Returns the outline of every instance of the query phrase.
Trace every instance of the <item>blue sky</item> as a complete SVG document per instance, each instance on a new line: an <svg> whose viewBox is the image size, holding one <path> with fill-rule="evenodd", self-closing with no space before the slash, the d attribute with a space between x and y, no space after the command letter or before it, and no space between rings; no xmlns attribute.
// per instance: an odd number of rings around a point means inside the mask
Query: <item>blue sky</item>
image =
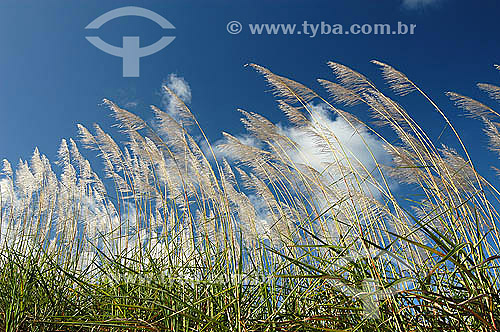
<svg viewBox="0 0 500 332"><path fill-rule="evenodd" d="M456 0L400 0L298 1L292 0L254 1L193 1L62 1L39 1L1 0L0 6L0 158L7 158L15 165L19 158L29 159L35 146L54 161L61 138L77 137L76 122L90 127L95 121L106 129L112 122L105 107L99 106L103 98L108 98L121 105L136 105L128 109L147 119L152 117L149 104L161 105L161 84L173 73L187 81L192 91L191 108L212 140L219 140L221 131L236 133L243 132L236 109L240 108L262 114L275 122L283 121L283 117L262 78L243 64L253 62L321 91L317 78L334 79L325 62L331 60L345 64L362 72L379 84L383 84L377 68L368 61L377 59L390 64L406 73L443 107L472 149L472 157L481 160L480 170L487 173L493 155L487 152L480 124L462 116L443 93L450 90L488 101L475 87L476 82L498 83L500 77L493 64L500 63L499 16L500 2L493 0L477 2ZM177 29L166 32L176 37L174 42L158 53L141 59L140 78L123 78L121 59L104 53L90 44L84 36L97 35L110 44L121 46L122 36L140 36L142 45L154 44L164 33L156 23L137 17L125 17L108 22L98 31L90 32L83 28L94 19L111 9L132 5L139 6L155 11L170 21ZM345 25L382 23L395 24L399 21L417 25L414 35L334 35L310 37L305 35L251 35L247 27L251 23L288 23L301 25L303 21ZM445 123L421 98L411 96L400 100L410 113L428 129L432 137L438 137ZM241 22L244 30L238 35L229 34L225 27L232 19ZM443 136L443 142L452 144L450 131Z"/></svg>

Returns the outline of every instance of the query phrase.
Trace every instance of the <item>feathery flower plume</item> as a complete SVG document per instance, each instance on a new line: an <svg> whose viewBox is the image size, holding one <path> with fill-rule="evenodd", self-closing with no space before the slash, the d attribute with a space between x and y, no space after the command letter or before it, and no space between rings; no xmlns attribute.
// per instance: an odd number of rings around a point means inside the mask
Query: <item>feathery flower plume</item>
<svg viewBox="0 0 500 332"><path fill-rule="evenodd" d="M491 98L495 100L500 101L500 87L492 84L480 83L478 83L477 86L482 90L488 93L490 97Z"/></svg>
<svg viewBox="0 0 500 332"><path fill-rule="evenodd" d="M307 126L310 122L308 118L296 107L290 105L284 101L280 100L278 101L280 109L284 112L290 122L297 126Z"/></svg>
<svg viewBox="0 0 500 332"><path fill-rule="evenodd" d="M500 117L500 115L495 111L488 106L480 102L469 97L464 96L457 93L451 92L447 92L446 95L453 101L454 101L456 106L468 112L471 117L482 119L484 118L492 120L492 117L495 116Z"/></svg>
<svg viewBox="0 0 500 332"><path fill-rule="evenodd" d="M8 160L4 159L3 160L3 165L2 174L10 178L12 178L13 174L13 171L11 165Z"/></svg>
<svg viewBox="0 0 500 332"><path fill-rule="evenodd" d="M344 65L330 61L327 64L333 71L339 81L341 85L348 89L353 91L357 94L360 95L372 93L374 90L374 85L363 75L359 73Z"/></svg>
<svg viewBox="0 0 500 332"><path fill-rule="evenodd" d="M318 79L318 81L327 91L336 103L341 103L347 106L351 106L359 104L363 101L361 97L357 93L352 90L345 87L339 84L322 79Z"/></svg>
<svg viewBox="0 0 500 332"><path fill-rule="evenodd" d="M306 103L317 97L317 94L313 91L305 86L299 83L284 77L275 74L266 68L263 67L256 64L250 64L248 65L264 76L264 77L273 89L273 93L278 97L283 99L285 102L293 104L298 102L302 103L302 102Z"/></svg>
<svg viewBox="0 0 500 332"><path fill-rule="evenodd" d="M134 114L117 106L117 105L108 99L104 99L103 102L113 111L113 115L118 122L119 122L118 127L125 128L125 131L131 130L135 131L140 130L146 127L146 123L141 118Z"/></svg>
<svg viewBox="0 0 500 332"><path fill-rule="evenodd" d="M395 69L391 66L376 60L372 60L371 62L381 67L383 77L386 81L391 89L397 94L403 96L407 95L416 90L416 88L412 81L410 81L406 75Z"/></svg>
<svg viewBox="0 0 500 332"><path fill-rule="evenodd" d="M182 99L171 89L167 85L162 86L162 87L170 98L171 98L170 102L173 108L173 113L179 116L184 126L188 126L194 123L195 119L193 115L190 110Z"/></svg>

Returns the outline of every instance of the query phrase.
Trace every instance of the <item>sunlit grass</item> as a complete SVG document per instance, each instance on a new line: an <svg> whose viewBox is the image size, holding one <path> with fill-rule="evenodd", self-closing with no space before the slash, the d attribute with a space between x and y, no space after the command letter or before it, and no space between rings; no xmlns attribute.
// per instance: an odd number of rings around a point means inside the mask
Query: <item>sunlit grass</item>
<svg viewBox="0 0 500 332"><path fill-rule="evenodd" d="M92 166L83 156L75 140L61 142L57 175L48 159L36 150L29 162L21 161L15 172L6 160L0 182L1 229L0 234L0 326L7 331L122 331L126 330L181 331L493 331L500 329L498 263L499 255L498 190L478 173L460 134L440 108L406 76L390 66L374 61L382 70L384 77L397 96L418 92L441 117L456 139L457 152L434 141L398 102L380 91L368 78L339 63L329 63L338 81L318 80L330 96L325 98L308 88L257 65L250 65L267 79L289 124L277 126L260 115L242 111L242 121L252 139L244 140L224 132L224 142L212 147L186 103L166 86L172 110L164 111L152 106L155 121L146 121L105 99L127 143L118 143L97 124L92 132L79 124L81 145L96 151L105 164ZM449 93L451 100L483 123L494 154L500 151L499 115L487 105L455 93ZM343 108L357 105L368 110L374 120L367 124ZM498 102L500 88L490 84L478 85ZM381 126L391 129L391 140L381 133Z"/></svg>

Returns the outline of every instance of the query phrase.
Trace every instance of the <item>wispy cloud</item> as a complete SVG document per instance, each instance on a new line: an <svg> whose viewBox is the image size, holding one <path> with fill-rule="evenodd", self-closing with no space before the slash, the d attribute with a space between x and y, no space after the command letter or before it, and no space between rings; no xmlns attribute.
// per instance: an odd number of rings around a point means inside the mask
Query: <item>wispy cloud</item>
<svg viewBox="0 0 500 332"><path fill-rule="evenodd" d="M359 127L355 129L341 117L331 118L331 112L325 104L312 105L312 123L310 127L282 127L283 134L291 138L297 145L296 149L289 151L289 155L294 162L300 164L305 164L313 168L320 173L333 179L337 179L343 177L338 172L338 167L331 166L340 164L347 168L352 167L362 173L367 172L371 172L376 169L377 165L375 159L379 164L386 165L391 164L391 158L385 149L382 141L369 133L366 129ZM327 137L330 142L329 148L325 152L325 147L317 143L317 138L310 135L312 131L316 132L322 136ZM377 172L373 174L376 176Z"/></svg>
<svg viewBox="0 0 500 332"><path fill-rule="evenodd" d="M416 9L425 7L431 5L435 4L441 1L442 0L403 0L403 4L402 2L403 7L407 8L408 9Z"/></svg>
<svg viewBox="0 0 500 332"><path fill-rule="evenodd" d="M181 99L186 103L190 103L192 98L191 89L189 83L182 77L177 76L176 74L172 73L168 77L163 83L163 85L169 88ZM162 91L162 99L161 101L163 109L168 112L172 115L175 115L176 110L175 108L175 104L170 95L166 91Z"/></svg>
<svg viewBox="0 0 500 332"><path fill-rule="evenodd" d="M355 129L341 117L331 118L331 112L325 104L311 105L311 126L303 127L287 126L276 124L280 130L280 134L289 138L295 143L295 147L286 153L294 163L307 165L322 174L334 172L335 167L330 167L334 164L340 163L346 167L364 168L368 172L376 168L376 159L379 164L391 164L391 157L384 148L383 142L371 134L365 129L360 127ZM227 143L227 139L219 139L211 146L217 159L225 158L230 162L234 160L234 156L220 146ZM265 149L265 145L252 135L245 134L232 135L245 145ZM325 151L324 145L318 144L318 138L310 133L315 132L320 136L327 137L331 146ZM200 146L207 156L211 156L211 152L206 143L202 141ZM340 174L329 174L333 177L338 177Z"/></svg>
<svg viewBox="0 0 500 332"><path fill-rule="evenodd" d="M128 109L130 108L134 108L138 106L138 102L134 101L129 101L131 102L128 102L123 106Z"/></svg>
<svg viewBox="0 0 500 332"><path fill-rule="evenodd" d="M331 117L332 112L326 104L311 105L311 124L304 127L290 126L276 124L282 136L288 137L295 143L294 148L290 148L286 153L292 162L298 165L306 165L334 182L344 176L340 173L339 168L352 168L360 174L372 174L376 179L379 173L375 171L378 165L391 165L391 158L385 149L382 141L362 127L355 128L340 117ZM234 156L221 146L228 142L225 138L217 141L212 145L214 153L217 158L225 158L230 162L234 161ZM265 149L265 144L249 134L234 135L244 145ZM202 148L207 156L212 156L208 147L203 141ZM318 137L325 137L328 141L328 147L318 141ZM368 184L365 189L370 189Z"/></svg>

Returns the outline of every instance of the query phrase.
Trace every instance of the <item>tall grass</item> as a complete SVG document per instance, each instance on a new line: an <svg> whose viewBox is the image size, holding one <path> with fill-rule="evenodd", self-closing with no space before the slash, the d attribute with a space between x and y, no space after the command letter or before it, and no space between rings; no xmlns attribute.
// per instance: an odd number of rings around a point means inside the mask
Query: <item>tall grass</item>
<svg viewBox="0 0 500 332"><path fill-rule="evenodd" d="M15 172L4 159L0 195L1 218L0 243L0 325L4 331L122 331L126 330L185 331L497 331L500 327L498 190L478 173L460 134L437 104L405 75L386 64L374 60L395 95L420 94L453 133L458 150L438 145L396 100L380 91L367 77L343 65L329 62L337 81L318 80L330 96L324 98L311 89L254 64L249 65L262 75L272 88L291 127L279 126L257 114L241 111L243 123L252 139L246 140L224 133L224 142L213 147L187 105L166 86L174 109L166 112L152 105L155 121L146 121L105 99L127 143L119 144L97 124L90 130L78 124L81 145L96 151L105 165L93 168L73 139L60 144L57 176L50 161L36 149L30 162L21 160ZM453 92L448 96L470 115L482 121L493 152L500 153L500 115L484 104ZM369 111L373 120L365 122L342 108L356 105ZM490 84L479 84L493 99L500 100L500 88ZM327 123L332 116L342 124L342 133Z"/></svg>

